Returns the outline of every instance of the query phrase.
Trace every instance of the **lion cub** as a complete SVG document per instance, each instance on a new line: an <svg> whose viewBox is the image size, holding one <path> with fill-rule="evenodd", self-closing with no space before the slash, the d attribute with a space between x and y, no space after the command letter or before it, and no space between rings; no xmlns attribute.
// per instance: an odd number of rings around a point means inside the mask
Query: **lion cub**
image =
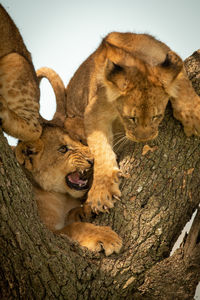
<svg viewBox="0 0 200 300"><path fill-rule="evenodd" d="M200 98L196 95L186 74L181 58L166 45L150 36L145 34L123 33L114 32L107 35L98 48L78 69L66 89L66 110L69 118L77 117L83 118L87 142L94 159L94 175L93 184L88 194L87 203L91 204L93 211L103 211L113 206L112 197L120 197L119 182L119 170L113 150L113 125L115 121L119 121L124 129L126 138L135 142L144 142L156 138L158 134L158 127L164 116L166 106L170 97L175 117L183 123L185 132L188 136L194 134L200 135Z"/></svg>
<svg viewBox="0 0 200 300"><path fill-rule="evenodd" d="M39 123L39 88L35 72L30 55L16 26L0 3L0 122L4 131L10 135L22 140L34 140L38 139L41 133L41 127Z"/></svg>
<svg viewBox="0 0 200 300"><path fill-rule="evenodd" d="M23 166L27 176L32 181L35 197L37 203L39 215L49 229L58 234L64 234L73 239L79 242L81 246L85 246L92 251L100 251L102 246L107 256L114 252L118 253L122 247L122 242L119 236L107 226L96 226L90 223L86 223L77 221L78 215L83 213L80 200L86 193L89 187L88 183L91 172L92 163L91 162L91 155L88 148L80 143L71 139L64 129L56 125L50 124L44 124L42 134L38 140L31 142L19 142L15 150L16 157L19 163Z"/></svg>

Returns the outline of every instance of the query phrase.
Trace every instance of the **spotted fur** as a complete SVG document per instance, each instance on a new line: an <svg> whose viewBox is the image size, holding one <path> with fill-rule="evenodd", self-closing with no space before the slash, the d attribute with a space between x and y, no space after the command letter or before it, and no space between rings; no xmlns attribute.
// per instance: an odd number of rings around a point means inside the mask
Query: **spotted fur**
<svg viewBox="0 0 200 300"><path fill-rule="evenodd" d="M30 55L16 26L1 4L0 6L0 40L1 38L0 47L0 115L1 125L4 131L10 135L22 140L34 140L38 139L41 133L41 127L39 121L39 88L37 79Z"/></svg>

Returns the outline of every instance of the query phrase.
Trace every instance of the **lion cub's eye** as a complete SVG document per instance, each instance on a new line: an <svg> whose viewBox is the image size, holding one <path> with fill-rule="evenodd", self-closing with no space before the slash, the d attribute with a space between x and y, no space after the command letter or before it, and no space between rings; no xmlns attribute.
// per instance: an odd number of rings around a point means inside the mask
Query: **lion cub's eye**
<svg viewBox="0 0 200 300"><path fill-rule="evenodd" d="M132 121L133 123L137 124L137 117L129 117L128 119Z"/></svg>
<svg viewBox="0 0 200 300"><path fill-rule="evenodd" d="M57 150L62 153L65 153L70 149L66 146L68 145L63 145Z"/></svg>
<svg viewBox="0 0 200 300"><path fill-rule="evenodd" d="M162 114L157 114L159 115L156 115L152 117L152 121L154 121L158 120L162 118Z"/></svg>

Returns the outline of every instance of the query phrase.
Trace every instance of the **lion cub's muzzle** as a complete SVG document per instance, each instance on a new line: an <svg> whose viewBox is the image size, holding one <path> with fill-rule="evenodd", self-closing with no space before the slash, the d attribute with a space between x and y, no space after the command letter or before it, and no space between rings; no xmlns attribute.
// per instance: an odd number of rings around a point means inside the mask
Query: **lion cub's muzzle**
<svg viewBox="0 0 200 300"><path fill-rule="evenodd" d="M158 130L154 130L150 132L147 130L143 130L137 131L137 130L133 132L127 132L126 134L127 138L135 142L145 142L155 139L158 135Z"/></svg>
<svg viewBox="0 0 200 300"><path fill-rule="evenodd" d="M74 172L70 173L65 177L66 183L71 189L78 190L85 190L89 189L90 185L91 185L92 177L92 163L91 163L89 168L88 168L84 170L78 170Z"/></svg>

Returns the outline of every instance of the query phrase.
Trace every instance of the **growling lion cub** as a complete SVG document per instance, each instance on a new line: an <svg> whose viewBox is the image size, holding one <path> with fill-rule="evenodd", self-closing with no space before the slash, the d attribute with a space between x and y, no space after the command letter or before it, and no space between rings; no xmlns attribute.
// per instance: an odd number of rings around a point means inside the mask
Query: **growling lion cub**
<svg viewBox="0 0 200 300"><path fill-rule="evenodd" d="M122 244L120 237L107 226L96 226L90 223L86 223L77 221L78 214L82 214L82 210L80 198L84 196L88 189L88 183L91 167L91 155L87 147L78 142L71 139L64 129L56 125L50 124L44 124L42 134L38 140L31 142L20 142L15 149L16 156L19 163L24 166L25 172L32 183L40 217L49 229L58 234L65 234L78 242L82 245L93 251L100 251L102 246L107 256L114 252L118 253L120 251Z"/></svg>
<svg viewBox="0 0 200 300"><path fill-rule="evenodd" d="M38 120L39 118L39 88L35 72L30 55L16 26L3 7L0 4L0 122L4 131L13 136L22 140L34 140L38 139L41 133L41 127Z"/></svg>
<svg viewBox="0 0 200 300"><path fill-rule="evenodd" d="M69 118L78 117L83 118L87 142L94 157L94 178L92 187L88 194L88 201L94 211L103 211L113 206L112 196L120 196L118 179L119 171L114 153L112 149L114 121L118 119L124 127L126 138L136 142L144 142L155 138L158 134L158 127L163 118L166 106L170 97L175 117L183 123L185 132L188 136L194 134L200 135L200 99L194 91L187 77L181 58L167 46L163 43L146 34L121 33L113 32L104 38L98 49L81 65L70 82L66 90L67 99L66 104L67 111Z"/></svg>

